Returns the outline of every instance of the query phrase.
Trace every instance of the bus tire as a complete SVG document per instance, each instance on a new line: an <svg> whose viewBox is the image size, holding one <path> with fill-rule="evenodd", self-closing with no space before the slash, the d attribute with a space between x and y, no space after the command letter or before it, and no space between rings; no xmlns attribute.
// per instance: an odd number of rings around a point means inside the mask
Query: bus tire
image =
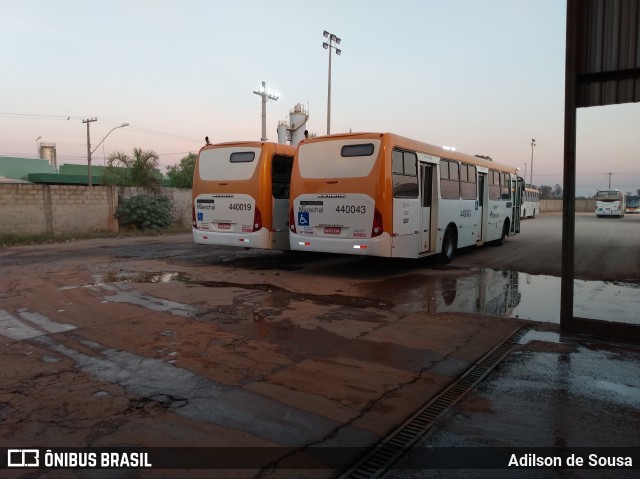
<svg viewBox="0 0 640 479"><path fill-rule="evenodd" d="M523 219L527 217L526 210L523 210L522 219L523 217Z"/></svg>
<svg viewBox="0 0 640 479"><path fill-rule="evenodd" d="M448 264L452 261L456 248L456 236L454 231L452 227L447 227L444 234L442 246L442 250L439 257L439 262L442 264Z"/></svg>
<svg viewBox="0 0 640 479"><path fill-rule="evenodd" d="M497 246L500 246L504 244L506 236L508 236L508 231L509 227L508 222L509 221L505 220L502 230L500 238L494 241L493 244Z"/></svg>
<svg viewBox="0 0 640 479"><path fill-rule="evenodd" d="M532 219L535 218L536 212L535 208L534 208L532 216Z"/></svg>

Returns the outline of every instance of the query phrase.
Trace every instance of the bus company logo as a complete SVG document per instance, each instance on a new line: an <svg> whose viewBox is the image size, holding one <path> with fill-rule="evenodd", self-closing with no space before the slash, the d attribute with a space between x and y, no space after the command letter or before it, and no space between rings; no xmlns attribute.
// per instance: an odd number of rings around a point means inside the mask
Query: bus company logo
<svg viewBox="0 0 640 479"><path fill-rule="evenodd" d="M8 449L7 454L7 467L39 467L39 449Z"/></svg>

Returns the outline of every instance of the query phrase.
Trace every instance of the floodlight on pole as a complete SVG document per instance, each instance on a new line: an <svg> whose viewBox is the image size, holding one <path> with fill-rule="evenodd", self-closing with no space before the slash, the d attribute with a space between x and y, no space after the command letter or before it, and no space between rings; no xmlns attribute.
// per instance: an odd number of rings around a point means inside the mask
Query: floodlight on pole
<svg viewBox="0 0 640 479"><path fill-rule="evenodd" d="M533 174L533 161L534 147L536 146L535 139L532 139L531 142L531 156L530 175L530 184L532 188L533 186L532 178Z"/></svg>
<svg viewBox="0 0 640 479"><path fill-rule="evenodd" d="M341 55L341 49L338 49L334 44L341 44L341 39L335 35L325 30L322 35L329 40L323 43L323 48L329 50L329 59L328 82L327 123L327 135L331 134L330 133L331 102L331 50L335 49L337 55Z"/></svg>
<svg viewBox="0 0 640 479"><path fill-rule="evenodd" d="M272 100L276 101L280 98L280 93L276 90L268 90L266 87L266 82L262 81L260 88L252 93L256 94L262 97L262 111L261 115L262 119L262 132L261 141L267 141L266 134L266 104L268 100Z"/></svg>

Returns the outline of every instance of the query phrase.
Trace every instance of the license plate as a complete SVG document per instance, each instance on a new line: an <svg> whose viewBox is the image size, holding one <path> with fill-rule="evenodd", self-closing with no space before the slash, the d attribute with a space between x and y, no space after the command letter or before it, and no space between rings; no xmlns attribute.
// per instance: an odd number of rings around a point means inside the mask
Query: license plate
<svg viewBox="0 0 640 479"><path fill-rule="evenodd" d="M327 234L340 234L341 232L341 227L325 227L324 229L324 233Z"/></svg>
<svg viewBox="0 0 640 479"><path fill-rule="evenodd" d="M218 226L219 229L230 229L231 225L230 223L219 223Z"/></svg>

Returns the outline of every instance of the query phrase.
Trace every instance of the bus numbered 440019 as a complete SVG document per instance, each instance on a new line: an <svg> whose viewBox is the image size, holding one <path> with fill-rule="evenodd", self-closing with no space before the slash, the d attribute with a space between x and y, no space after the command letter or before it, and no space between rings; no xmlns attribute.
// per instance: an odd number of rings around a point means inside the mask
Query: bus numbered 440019
<svg viewBox="0 0 640 479"><path fill-rule="evenodd" d="M192 231L195 242L201 244L235 246L254 248L289 250L288 219L289 195L291 172L295 151L292 146L268 142L237 142L203 146L199 153L195 165L192 193Z"/></svg>
<svg viewBox="0 0 640 479"><path fill-rule="evenodd" d="M457 248L487 243L502 244L506 237L520 232L520 207L523 195L524 181L517 176L516 169L485 159L445 149L389 133L355 133L306 139L298 146L292 172L289 224L291 249L297 250L408 258L438 255L443 262L450 262Z"/></svg>

